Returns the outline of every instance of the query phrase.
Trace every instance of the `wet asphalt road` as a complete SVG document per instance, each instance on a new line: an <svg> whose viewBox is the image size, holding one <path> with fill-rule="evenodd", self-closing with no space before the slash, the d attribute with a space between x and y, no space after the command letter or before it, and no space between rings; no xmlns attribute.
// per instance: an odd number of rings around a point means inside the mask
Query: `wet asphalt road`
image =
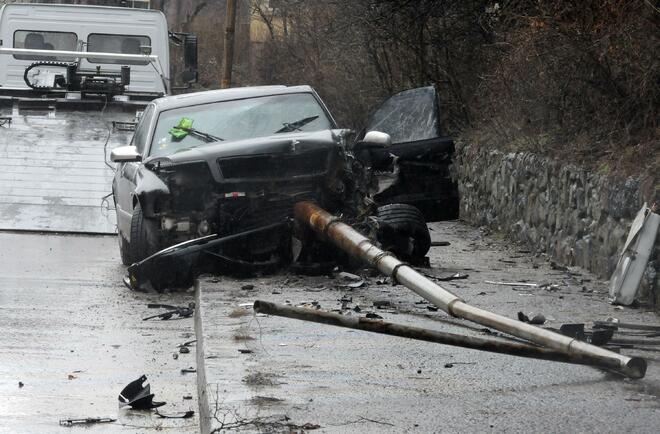
<svg viewBox="0 0 660 434"><path fill-rule="evenodd" d="M593 368L476 351L271 316L255 315L248 306L257 299L337 311L348 316L364 316L368 311L380 315L384 321L488 338L482 327L431 309L420 297L400 285L395 286L363 271L364 285L353 289L339 275L304 277L282 273L248 282L227 277L201 278L198 311L203 340L197 352L204 361L203 381L208 385L200 401L207 404L211 427L239 427L246 432L268 432L292 427L319 426L314 432L399 433L481 432L528 433L616 432L655 433L660 425L660 352L625 349L623 353L643 356L650 364L643 380L630 380ZM516 319L518 311L542 313L548 318L547 326L556 328L568 322L586 322L616 317L625 322L658 324L658 316L643 309L617 309L607 303L605 283L579 269L557 270L547 260L459 222L431 223L433 240L451 242L451 246L431 248L429 275L466 274L467 278L440 283L475 306L479 306ZM489 284L485 281L520 281L557 284L556 290Z"/></svg>
<svg viewBox="0 0 660 434"><path fill-rule="evenodd" d="M4 333L0 351L0 432L19 433L72 432L57 425L62 418L110 417L119 419L115 424L91 427L84 432L200 432L196 374L181 375L181 368L204 366L205 414L218 416L203 425L219 428L223 425L249 432L286 431L293 427L320 427L315 432L656 432L660 419L660 357L656 351L634 351L649 361L648 377L635 382L590 368L523 359L369 334L275 317L255 317L241 306L258 298L295 304L317 302L326 310L341 309L341 298L351 298L347 307L376 312L389 321L484 336L479 328L431 310L409 291L367 275L364 288L346 288L338 278L293 276L284 272L247 281L222 277L204 278L197 336L204 336L204 352L174 355L179 344L195 338L193 318L171 321L142 321L143 317L158 312L146 307L146 303L186 304L193 300L193 293L145 294L128 291L120 282L123 274L114 237L0 233L0 329ZM633 309L617 310L607 304L604 283L583 272L568 273L552 269L545 260L481 234L479 230L454 222L432 225L434 241L449 240L452 246L432 249L430 273L462 272L470 277L443 284L474 304L514 317L518 310L545 313L552 328L567 322L585 322L615 316L626 322L659 323L655 314ZM145 373L158 400L168 402L162 412L197 411L194 420L162 420L149 413L117 409L117 395L125 384ZM521 280L558 283L557 291L487 285L484 280ZM385 299L391 306L375 309L373 302Z"/></svg>
<svg viewBox="0 0 660 434"><path fill-rule="evenodd" d="M84 432L198 432L196 374L181 374L181 368L195 367L195 345L190 352L173 357L178 345L194 339L193 318L168 321L142 321L143 317L162 311L147 308L146 303L161 303L184 305L193 300L192 294L144 294L131 292L122 285L123 268L120 263L115 237L0 233L0 329L2 333L0 344L0 433L35 433L68 432L74 428L60 428L58 420L68 418L107 417L119 419L113 425L95 425ZM195 410L195 418L183 420L160 419L151 413L119 409L117 397L124 385L146 373L156 400L168 402L160 410L167 414Z"/></svg>

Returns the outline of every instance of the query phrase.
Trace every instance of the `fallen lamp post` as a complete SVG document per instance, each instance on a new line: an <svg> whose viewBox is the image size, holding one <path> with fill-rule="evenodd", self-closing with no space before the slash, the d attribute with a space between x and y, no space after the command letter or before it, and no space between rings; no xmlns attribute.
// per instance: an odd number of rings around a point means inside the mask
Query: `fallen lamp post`
<svg viewBox="0 0 660 434"><path fill-rule="evenodd" d="M319 235L349 254L376 268L382 273L410 289L439 308L453 316L466 319L529 341L541 346L568 354L587 357L593 360L599 360L606 365L615 359L617 366L613 370L631 378L644 378L647 364L644 359L637 357L629 357L547 330L472 306L466 303L459 297L423 276L410 266L373 244L369 239L321 208L311 202L303 201L295 204L294 213L297 220L307 225Z"/></svg>
<svg viewBox="0 0 660 434"><path fill-rule="evenodd" d="M600 367L606 369L617 370L619 366L619 361L612 358L597 357L581 354L568 353L531 345L500 340L454 334L450 333L416 327L412 327L363 317L349 316L313 309L289 306L260 300L254 302L254 312L319 323L423 341L521 357Z"/></svg>

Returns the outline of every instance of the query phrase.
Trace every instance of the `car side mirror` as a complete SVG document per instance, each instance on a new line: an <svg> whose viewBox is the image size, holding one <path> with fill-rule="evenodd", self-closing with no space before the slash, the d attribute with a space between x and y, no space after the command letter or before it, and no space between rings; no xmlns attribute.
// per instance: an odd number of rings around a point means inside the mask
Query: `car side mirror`
<svg viewBox="0 0 660 434"><path fill-rule="evenodd" d="M389 134L378 131L368 131L365 135L361 142L368 145L378 147L387 147L391 146L392 140Z"/></svg>
<svg viewBox="0 0 660 434"><path fill-rule="evenodd" d="M198 42L196 34L185 34L183 42L184 58L184 70L181 75L181 77L184 83L192 83L197 82L198 78Z"/></svg>
<svg viewBox="0 0 660 434"><path fill-rule="evenodd" d="M135 146L123 146L115 148L111 152L111 161L116 163L137 162L141 161L142 158Z"/></svg>

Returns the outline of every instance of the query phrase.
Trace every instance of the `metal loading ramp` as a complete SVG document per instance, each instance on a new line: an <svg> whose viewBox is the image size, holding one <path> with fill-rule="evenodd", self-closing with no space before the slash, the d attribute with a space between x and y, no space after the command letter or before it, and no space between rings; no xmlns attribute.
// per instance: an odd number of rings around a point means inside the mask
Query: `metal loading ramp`
<svg viewBox="0 0 660 434"><path fill-rule="evenodd" d="M112 197L103 200L112 190L113 170L105 164L104 147L113 120L130 121L134 118L135 110L131 113L97 109L81 111L59 108L53 100L11 101L0 101L0 119L5 118L4 125L0 126L0 230L42 231L88 233L116 233L116 219ZM107 147L108 156L111 148L128 144L131 132L111 132Z"/></svg>

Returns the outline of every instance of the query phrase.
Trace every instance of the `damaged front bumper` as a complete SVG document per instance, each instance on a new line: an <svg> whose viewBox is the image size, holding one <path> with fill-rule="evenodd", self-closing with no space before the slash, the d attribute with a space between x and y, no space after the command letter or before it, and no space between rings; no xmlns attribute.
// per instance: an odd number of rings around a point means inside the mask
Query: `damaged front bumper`
<svg viewBox="0 0 660 434"><path fill-rule="evenodd" d="M237 275L251 275L257 273L265 273L276 270L286 259L286 250L284 245L280 254L273 254L270 259L256 262L238 258L232 253L242 244L247 243L258 242L260 238L276 232L280 234L285 245L285 239L290 237L290 219L227 236L211 235L183 242L162 250L128 267L124 282L129 289L144 291L153 289L159 291L169 288L183 288L190 287L197 276L205 272L214 273L229 273Z"/></svg>

